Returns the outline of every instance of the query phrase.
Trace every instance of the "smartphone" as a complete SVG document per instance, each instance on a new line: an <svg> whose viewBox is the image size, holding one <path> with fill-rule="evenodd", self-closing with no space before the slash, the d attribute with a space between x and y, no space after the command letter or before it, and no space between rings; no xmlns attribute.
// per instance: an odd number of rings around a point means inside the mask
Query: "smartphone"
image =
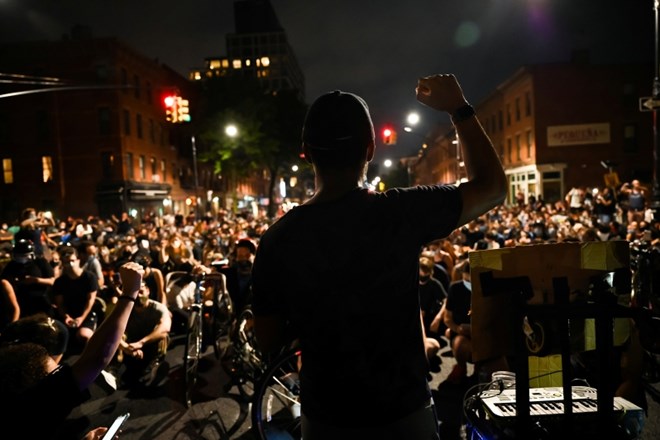
<svg viewBox="0 0 660 440"><path fill-rule="evenodd" d="M113 440L123 425L129 417L131 413L124 413L116 418L110 427L103 436L101 440Z"/></svg>

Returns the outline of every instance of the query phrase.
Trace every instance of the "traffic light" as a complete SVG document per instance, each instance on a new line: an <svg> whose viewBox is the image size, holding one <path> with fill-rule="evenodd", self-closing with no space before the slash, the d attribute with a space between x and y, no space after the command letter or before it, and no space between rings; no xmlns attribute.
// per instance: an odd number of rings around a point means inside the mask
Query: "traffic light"
<svg viewBox="0 0 660 440"><path fill-rule="evenodd" d="M189 112L189 100L181 98L177 96L177 115L176 122L190 122L191 118Z"/></svg>
<svg viewBox="0 0 660 440"><path fill-rule="evenodd" d="M173 95L169 95L164 98L165 109L166 113L166 121L171 123L177 122L178 115L177 110L177 97Z"/></svg>
<svg viewBox="0 0 660 440"><path fill-rule="evenodd" d="M384 128L382 133L383 139L383 143L386 145L391 145L396 144L396 141L397 137L396 132L392 129L388 127L387 127L385 128Z"/></svg>

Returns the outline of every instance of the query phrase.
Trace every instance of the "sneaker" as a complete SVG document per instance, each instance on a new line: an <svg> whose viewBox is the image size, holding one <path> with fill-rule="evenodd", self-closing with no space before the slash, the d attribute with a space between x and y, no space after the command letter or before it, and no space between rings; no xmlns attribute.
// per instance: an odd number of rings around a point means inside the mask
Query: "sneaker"
<svg viewBox="0 0 660 440"><path fill-rule="evenodd" d="M449 375L447 376L446 381L452 384L457 385L461 383L467 376L467 371L466 367L456 364L453 368Z"/></svg>

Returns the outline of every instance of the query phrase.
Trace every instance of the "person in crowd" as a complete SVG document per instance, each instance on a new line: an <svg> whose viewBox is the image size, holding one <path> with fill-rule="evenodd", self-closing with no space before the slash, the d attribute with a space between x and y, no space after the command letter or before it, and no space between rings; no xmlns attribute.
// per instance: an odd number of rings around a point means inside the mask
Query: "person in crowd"
<svg viewBox="0 0 660 440"><path fill-rule="evenodd" d="M89 240L85 240L79 245L78 249L82 269L92 273L96 276L99 288L100 289L104 288L105 281L102 266L98 256L98 248L95 242Z"/></svg>
<svg viewBox="0 0 660 440"><path fill-rule="evenodd" d="M43 256L37 256L32 241L21 239L14 244L12 251L12 259L4 268L0 275L0 279L7 280L10 284L4 284L3 288L14 291L8 294L17 298L20 309L21 317L27 316L41 312L52 315L53 311L51 302L47 293L55 281L53 268Z"/></svg>
<svg viewBox="0 0 660 440"><path fill-rule="evenodd" d="M197 264L193 256L190 248L186 246L182 234L176 233L171 235L167 243L163 243L159 257L159 264L163 269L164 273L172 271L191 271Z"/></svg>
<svg viewBox="0 0 660 440"><path fill-rule="evenodd" d="M17 438L52 438L57 436L65 420L72 410L89 398L89 387L113 358L125 329L140 288L142 271L138 264L129 263L121 268L121 277L124 290L121 299L113 311L94 334L79 357L70 363L65 362L57 363L49 353L48 349L39 343L14 341L0 345L0 403L3 409L0 413L0 421L4 433ZM100 427L91 431L85 436L85 440L99 439L106 427Z"/></svg>
<svg viewBox="0 0 660 440"><path fill-rule="evenodd" d="M316 189L314 196L303 204L292 209L267 229L261 238L253 266L253 306L257 341L263 353L274 353L292 337L299 338L302 354L302 437L308 440L337 438L424 439L438 438L438 427L427 378L428 366L420 317L418 270L420 252L426 243L448 236L455 229L480 216L503 201L507 191L507 181L496 152L453 75L435 75L419 79L416 94L418 101L436 110L449 112L461 141L468 179L460 185L435 185L391 189L384 193L369 191L363 187L367 165L375 155L375 135L367 104L358 95L340 91L329 92L316 99L309 109L304 122L302 141L303 155L314 169ZM345 400L345 389L351 389L351 399Z"/></svg>
<svg viewBox="0 0 660 440"><path fill-rule="evenodd" d="M20 307L13 288L8 280L4 279L0 279L0 334L6 326L16 321L20 318Z"/></svg>
<svg viewBox="0 0 660 440"><path fill-rule="evenodd" d="M160 269L152 267L152 261L151 256L147 253L137 253L133 255L132 260L136 262L142 266L145 272L143 279L148 288L150 294L149 298L159 302L167 307L167 300L165 290L165 282L163 274Z"/></svg>
<svg viewBox="0 0 660 440"><path fill-rule="evenodd" d="M565 196L565 200L572 214L578 214L584 209L584 205L586 193L583 187L572 187Z"/></svg>
<svg viewBox="0 0 660 440"><path fill-rule="evenodd" d="M456 361L456 363L446 380L450 383L455 384L459 384L467 378L467 363L472 361L471 325L470 320L471 298L470 264L466 258L459 267L463 280L454 282L450 285L443 317L446 328L446 336L449 340L452 353Z"/></svg>
<svg viewBox="0 0 660 440"><path fill-rule="evenodd" d="M639 180L635 179L630 183L624 183L620 190L625 199L627 211L627 219L628 223L635 221L640 221L644 220L644 213L646 209L648 201L648 189L642 185Z"/></svg>
<svg viewBox="0 0 660 440"><path fill-rule="evenodd" d="M9 325L0 335L0 344L14 344L24 342L29 342L36 343L45 347L48 353L58 365L62 360L68 345L69 334L66 326L59 321L43 313L38 313L20 319Z"/></svg>
<svg viewBox="0 0 660 440"><path fill-rule="evenodd" d="M432 259L432 255L423 253L419 260L419 294L422 323L424 330L424 340L426 353L430 363L430 371L436 373L440 371L441 358L437 355L441 347L442 335L437 332L430 329L430 325L436 315L440 312L442 305L446 298L447 293L441 283L433 275L435 265Z"/></svg>
<svg viewBox="0 0 660 440"><path fill-rule="evenodd" d="M119 346L118 361L123 363L125 371L121 378L130 388L139 385L149 385L155 376L167 350L172 322L169 309L161 302L151 299L150 290L143 277L143 282L140 289L138 299L127 324L125 332Z"/></svg>
<svg viewBox="0 0 660 440"><path fill-rule="evenodd" d="M77 250L72 246L60 246L58 250L62 266L62 275L56 279L52 287L51 295L56 309L56 317L62 321L70 330L75 337L76 342L83 345L90 339L98 324L96 313L92 310L94 306L98 289L98 283L95 275L81 268Z"/></svg>
<svg viewBox="0 0 660 440"><path fill-rule="evenodd" d="M614 219L616 211L616 201L614 195L609 187L605 187L597 193L595 199L593 209L593 213L596 218L598 223L607 226L609 226Z"/></svg>
<svg viewBox="0 0 660 440"><path fill-rule="evenodd" d="M228 267L220 267L218 270L226 276L227 289L231 297L234 309L238 313L251 304L252 296L252 268L257 246L251 239L243 238L236 242L234 249L232 261Z"/></svg>
<svg viewBox="0 0 660 440"><path fill-rule="evenodd" d="M34 251L36 256L43 256L48 254L50 241L45 232L44 228L49 225L55 225L51 215L45 215L37 212L35 208L30 207L24 209L21 214L21 218L20 229L14 235L14 241L26 240L31 241L35 249Z"/></svg>

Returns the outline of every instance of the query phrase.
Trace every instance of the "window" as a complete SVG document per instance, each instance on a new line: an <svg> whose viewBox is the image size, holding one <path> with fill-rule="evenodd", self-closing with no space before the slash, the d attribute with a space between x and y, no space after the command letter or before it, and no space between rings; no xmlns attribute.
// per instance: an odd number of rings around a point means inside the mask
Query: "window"
<svg viewBox="0 0 660 440"><path fill-rule="evenodd" d="M101 152L102 170L102 176L107 179L112 178L112 171L114 164L114 155L109 152Z"/></svg>
<svg viewBox="0 0 660 440"><path fill-rule="evenodd" d="M146 88L146 99L148 103L152 103L152 87L150 82L148 81L147 80L145 90Z"/></svg>
<svg viewBox="0 0 660 440"><path fill-rule="evenodd" d="M503 112L500 110L498 113L498 130L501 131L503 130Z"/></svg>
<svg viewBox="0 0 660 440"><path fill-rule="evenodd" d="M531 116L531 108L532 106L531 101L531 97L530 92L526 92L525 95L525 116Z"/></svg>
<svg viewBox="0 0 660 440"><path fill-rule="evenodd" d="M8 158L3 158L2 162L3 166L3 179L5 184L10 184L14 183L13 172L12 159Z"/></svg>
<svg viewBox="0 0 660 440"><path fill-rule="evenodd" d="M97 79L101 81L102 82L106 82L108 78L108 69L107 65L103 64L96 66L96 73Z"/></svg>
<svg viewBox="0 0 660 440"><path fill-rule="evenodd" d="M521 117L520 106L520 98L517 97L515 100L515 119L516 121L520 121Z"/></svg>
<svg viewBox="0 0 660 440"><path fill-rule="evenodd" d="M140 154L139 158L138 167L139 167L140 179L144 180L145 178L146 180L146 169L145 156Z"/></svg>
<svg viewBox="0 0 660 440"><path fill-rule="evenodd" d="M123 113L123 121L124 135L129 136L130 136L131 132L130 113L130 111L124 108Z"/></svg>
<svg viewBox="0 0 660 440"><path fill-rule="evenodd" d="M156 143L156 139L155 126L153 119L149 119L149 136L151 143Z"/></svg>
<svg viewBox="0 0 660 440"><path fill-rule="evenodd" d="M110 128L110 109L106 107L98 108L98 129L100 135L109 135L111 131Z"/></svg>
<svg viewBox="0 0 660 440"><path fill-rule="evenodd" d="M521 136L520 134L516 134L516 153L517 159L519 162L522 158L521 157Z"/></svg>
<svg viewBox="0 0 660 440"><path fill-rule="evenodd" d="M150 162L151 167L151 171L152 175L158 175L157 162L155 157L151 157Z"/></svg>
<svg viewBox="0 0 660 440"><path fill-rule="evenodd" d="M527 130L526 134L527 142L527 157L530 158L532 157L532 143L533 141L532 136L532 132L531 130Z"/></svg>
<svg viewBox="0 0 660 440"><path fill-rule="evenodd" d="M136 75L135 74L133 78L134 88L134 94L135 98L140 98L140 78Z"/></svg>
<svg viewBox="0 0 660 440"><path fill-rule="evenodd" d="M45 110L38 110L36 113L36 136L39 141L44 141L48 139L50 134L48 112Z"/></svg>
<svg viewBox="0 0 660 440"><path fill-rule="evenodd" d="M128 179L134 179L135 175L134 174L134 158L132 153L127 153L127 162L126 166L127 176Z"/></svg>
<svg viewBox="0 0 660 440"><path fill-rule="evenodd" d="M137 114L136 117L136 132L138 139L142 139L143 138L143 134L142 119L141 114Z"/></svg>
<svg viewBox="0 0 660 440"><path fill-rule="evenodd" d="M629 124L624 126L624 132L623 151L627 153L637 153L638 151L637 133L637 129L636 125Z"/></svg>
<svg viewBox="0 0 660 440"><path fill-rule="evenodd" d="M161 160L160 162L160 166L162 177L162 181L165 182L166 180L166 162L165 160Z"/></svg>
<svg viewBox="0 0 660 440"><path fill-rule="evenodd" d="M42 179L44 183L51 182L53 179L53 171L52 156L42 156Z"/></svg>
<svg viewBox="0 0 660 440"><path fill-rule="evenodd" d="M506 123L507 127L511 125L511 113L510 104L506 104Z"/></svg>
<svg viewBox="0 0 660 440"><path fill-rule="evenodd" d="M125 68L122 68L121 71L121 84L123 87L123 92L126 93L128 92L128 76L127 72Z"/></svg>
<svg viewBox="0 0 660 440"><path fill-rule="evenodd" d="M507 141L507 150L508 154L507 154L509 163L510 162L513 162L513 153L512 142L511 138L508 138Z"/></svg>

